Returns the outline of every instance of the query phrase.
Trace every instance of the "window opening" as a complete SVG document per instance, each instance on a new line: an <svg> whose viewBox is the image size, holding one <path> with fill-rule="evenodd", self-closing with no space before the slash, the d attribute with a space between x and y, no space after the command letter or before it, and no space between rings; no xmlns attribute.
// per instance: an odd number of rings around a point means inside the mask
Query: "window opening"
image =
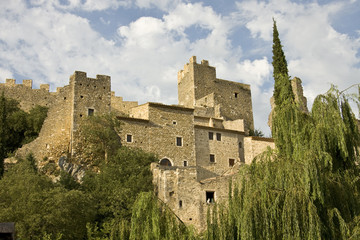
<svg viewBox="0 0 360 240"><path fill-rule="evenodd" d="M216 133L216 135L217 141L221 141L221 133Z"/></svg>
<svg viewBox="0 0 360 240"><path fill-rule="evenodd" d="M188 166L188 161L185 160L183 163L184 167Z"/></svg>
<svg viewBox="0 0 360 240"><path fill-rule="evenodd" d="M209 140L213 140L213 132L209 132Z"/></svg>
<svg viewBox="0 0 360 240"><path fill-rule="evenodd" d="M178 123L174 120L172 123L175 125Z"/></svg>
<svg viewBox="0 0 360 240"><path fill-rule="evenodd" d="M176 137L176 145L178 146L182 146L182 137Z"/></svg>
<svg viewBox="0 0 360 240"><path fill-rule="evenodd" d="M94 109L90 108L88 110L88 116L93 116L94 114Z"/></svg>
<svg viewBox="0 0 360 240"><path fill-rule="evenodd" d="M215 155L214 154L210 154L210 161L211 163L215 163Z"/></svg>
<svg viewBox="0 0 360 240"><path fill-rule="evenodd" d="M172 165L169 159L165 158L160 160L160 165L163 166L172 166Z"/></svg>
<svg viewBox="0 0 360 240"><path fill-rule="evenodd" d="M236 91L234 94L235 99L236 98L238 98L238 93Z"/></svg>
<svg viewBox="0 0 360 240"><path fill-rule="evenodd" d="M127 141L128 142L132 142L132 135L128 134L127 135L127 139L126 137Z"/></svg>
<svg viewBox="0 0 360 240"><path fill-rule="evenodd" d="M182 200L180 200L179 203L179 208L182 208L183 204Z"/></svg>
<svg viewBox="0 0 360 240"><path fill-rule="evenodd" d="M230 167L234 166L235 162L235 159L229 159L229 167Z"/></svg>
<svg viewBox="0 0 360 240"><path fill-rule="evenodd" d="M211 204L209 203L214 203L215 201L214 197L215 193L214 191L206 191L206 203Z"/></svg>

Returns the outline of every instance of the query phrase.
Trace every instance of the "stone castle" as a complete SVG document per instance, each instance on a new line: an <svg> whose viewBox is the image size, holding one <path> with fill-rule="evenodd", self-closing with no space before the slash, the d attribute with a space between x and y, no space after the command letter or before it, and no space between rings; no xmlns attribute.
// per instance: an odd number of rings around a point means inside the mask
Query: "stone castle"
<svg viewBox="0 0 360 240"><path fill-rule="evenodd" d="M207 208L212 202L226 200L228 196L229 181L243 164L249 164L252 159L268 147L274 148L273 139L249 136L249 131L254 129L250 85L220 79L216 77L216 69L205 60L198 64L195 57L191 57L190 60L178 74L178 105L168 105L150 102L140 105L136 102L125 101L111 90L110 76L98 75L94 78L87 77L86 73L77 71L70 77L69 84L50 93L48 84L40 85L40 89L32 89L32 80L23 80L23 84L16 84L14 79L7 79L5 83L0 84L0 91L4 91L6 97L18 100L22 109L28 111L36 105L49 107L48 113L38 138L18 150L17 154L23 156L32 152L39 161L39 166L48 160L58 164L63 156L76 156L79 150L78 128L83 117L114 112L122 122L120 137L123 146L140 148L146 151L155 153L159 158L159 162L152 164L153 180L158 197L169 206L178 217L185 223L193 225L200 230L206 225Z"/></svg>

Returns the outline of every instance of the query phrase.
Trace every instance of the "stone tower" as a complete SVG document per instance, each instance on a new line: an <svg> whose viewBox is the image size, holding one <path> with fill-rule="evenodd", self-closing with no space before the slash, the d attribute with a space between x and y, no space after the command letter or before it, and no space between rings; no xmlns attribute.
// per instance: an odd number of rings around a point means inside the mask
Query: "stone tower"
<svg viewBox="0 0 360 240"><path fill-rule="evenodd" d="M82 118L86 116L90 116L95 114L99 115L109 113L111 109L111 82L109 76L101 75L97 75L96 78L88 78L85 72L76 71L70 78L71 104L71 115L70 138L70 152L72 156L76 156L77 142L75 142L79 139L77 135L78 126Z"/></svg>
<svg viewBox="0 0 360 240"><path fill-rule="evenodd" d="M208 109L212 108L214 117L226 120L231 120L244 119L245 131L247 132L251 129L253 129L253 117L250 85L220 79L216 78L216 71L215 67L209 66L209 62L203 59L200 64L196 63L196 57L194 56L190 58L189 63L185 64L184 69L178 72L178 96L179 104L191 108L195 108L195 115L197 108L205 107Z"/></svg>

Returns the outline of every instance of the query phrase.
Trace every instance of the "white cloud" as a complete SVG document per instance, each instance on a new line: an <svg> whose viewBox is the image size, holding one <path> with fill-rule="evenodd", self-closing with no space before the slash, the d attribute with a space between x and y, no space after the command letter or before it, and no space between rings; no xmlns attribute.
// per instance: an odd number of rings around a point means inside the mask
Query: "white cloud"
<svg viewBox="0 0 360 240"><path fill-rule="evenodd" d="M135 0L135 5L141 8L148 8L155 7L160 9L164 11L168 11L174 8L183 1L181 0Z"/></svg>
<svg viewBox="0 0 360 240"><path fill-rule="evenodd" d="M303 80L304 91L308 98L310 105L317 94L323 93L330 88L330 84L336 84L341 89L358 82L355 76L359 76L360 72L359 66L355 67L360 61L359 57L356 55L359 50L360 44L359 45L360 38L355 39L343 34L336 32L332 25L331 19L351 2L346 1L342 2L337 2L321 5L315 2L307 4L299 3L295 3L288 0L273 0L268 2L246 1L237 4L240 16L245 20L247 28L249 29L253 38L260 38L266 41L272 41L272 16L276 19L281 39L288 62L290 75L299 77Z"/></svg>

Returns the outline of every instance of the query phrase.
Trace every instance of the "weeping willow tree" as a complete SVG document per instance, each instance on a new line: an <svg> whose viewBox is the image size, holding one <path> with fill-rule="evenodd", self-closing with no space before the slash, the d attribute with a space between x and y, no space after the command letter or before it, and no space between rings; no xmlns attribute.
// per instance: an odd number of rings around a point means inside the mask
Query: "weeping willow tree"
<svg viewBox="0 0 360 240"><path fill-rule="evenodd" d="M164 203L160 202L158 198L151 192L143 192L139 194L139 195L134 205L133 210L131 221L130 240L159 240L163 239L182 240L187 240L195 239L195 237L192 230L184 225L173 213Z"/></svg>
<svg viewBox="0 0 360 240"><path fill-rule="evenodd" d="M348 96L333 87L325 94L320 95L314 100L312 111L306 114L301 111L288 92L288 86L284 83L277 91L281 94L276 95L274 90L274 98L279 97L273 120L273 135L276 146L275 150L269 149L254 160L250 166L243 167L240 171L238 180L232 187L233 192L229 196L230 200L227 206L217 206L212 209L208 223L208 230L206 234L206 239L360 239L360 180L359 155L360 137L356 119L350 107ZM280 74L275 77L285 83L288 79L287 74ZM354 99L359 105L359 95Z"/></svg>

